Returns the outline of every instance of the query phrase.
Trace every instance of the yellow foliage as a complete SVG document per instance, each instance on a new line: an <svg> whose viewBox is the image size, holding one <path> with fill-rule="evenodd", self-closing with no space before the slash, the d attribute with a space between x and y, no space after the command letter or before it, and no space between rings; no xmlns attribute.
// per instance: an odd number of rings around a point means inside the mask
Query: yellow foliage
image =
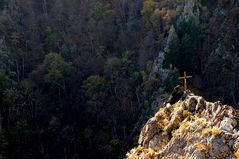
<svg viewBox="0 0 239 159"><path fill-rule="evenodd" d="M197 142L193 145L197 148L195 149L198 149L200 151L207 152L209 150L208 147L201 143Z"/></svg>
<svg viewBox="0 0 239 159"><path fill-rule="evenodd" d="M221 129L217 127L213 127L212 130L212 136L214 137L218 136L222 133Z"/></svg>
<svg viewBox="0 0 239 159"><path fill-rule="evenodd" d="M162 121L158 122L157 128L159 128L157 129L163 128L168 125L169 121L168 119L163 119Z"/></svg>
<svg viewBox="0 0 239 159"><path fill-rule="evenodd" d="M197 120L196 123L196 125L200 125L203 124L204 121L202 120ZM196 115L195 117L197 118Z"/></svg>
<svg viewBox="0 0 239 159"><path fill-rule="evenodd" d="M211 134L212 130L211 128L207 128L203 129L201 133L201 137L204 137Z"/></svg>
<svg viewBox="0 0 239 159"><path fill-rule="evenodd" d="M187 128L189 127L189 123L187 122L183 122L180 126L180 128L179 128L182 134L183 133L184 133Z"/></svg>
<svg viewBox="0 0 239 159"><path fill-rule="evenodd" d="M149 149L141 146L139 146L135 149L132 149L131 151L126 154L128 155L126 155L128 159L132 159L147 158L155 158L158 154L159 153L154 150L150 148Z"/></svg>
<svg viewBox="0 0 239 159"><path fill-rule="evenodd" d="M166 108L162 108L158 113L157 112L155 116L158 120L162 120L166 118L167 119L169 119L169 117L171 113L171 111L170 110Z"/></svg>
<svg viewBox="0 0 239 159"><path fill-rule="evenodd" d="M188 133L186 140L188 144L189 143L193 136L193 134L192 133Z"/></svg>
<svg viewBox="0 0 239 159"><path fill-rule="evenodd" d="M183 110L183 117L189 117L187 116L191 117L192 115L192 113L186 110Z"/></svg>
<svg viewBox="0 0 239 159"><path fill-rule="evenodd" d="M193 121L197 120L196 119L196 116L193 115L188 117Z"/></svg>
<svg viewBox="0 0 239 159"><path fill-rule="evenodd" d="M177 136L177 130L173 130L172 132L172 136L175 137Z"/></svg>
<svg viewBox="0 0 239 159"><path fill-rule="evenodd" d="M239 148L238 148L234 155L238 158L239 158Z"/></svg>
<svg viewBox="0 0 239 159"><path fill-rule="evenodd" d="M168 136L168 132L164 131L163 133L162 131L162 136Z"/></svg>
<svg viewBox="0 0 239 159"><path fill-rule="evenodd" d="M212 127L214 128L207 128L203 129L201 133L201 137L204 137L208 135L212 135L213 139L214 138L218 136L222 133L221 129L217 127Z"/></svg>
<svg viewBox="0 0 239 159"><path fill-rule="evenodd" d="M139 151L143 151L144 149L144 147L140 146L136 149Z"/></svg>
<svg viewBox="0 0 239 159"><path fill-rule="evenodd" d="M164 126L168 125L169 124L169 120L168 119L164 119L162 122Z"/></svg>
<svg viewBox="0 0 239 159"><path fill-rule="evenodd" d="M148 153L150 157L154 156L156 152L152 149L148 149L148 152L146 153Z"/></svg>

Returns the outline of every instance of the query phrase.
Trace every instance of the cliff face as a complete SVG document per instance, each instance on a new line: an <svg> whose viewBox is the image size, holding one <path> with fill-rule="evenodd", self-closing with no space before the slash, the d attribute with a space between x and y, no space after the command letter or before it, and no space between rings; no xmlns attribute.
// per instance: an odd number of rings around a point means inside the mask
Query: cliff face
<svg viewBox="0 0 239 159"><path fill-rule="evenodd" d="M239 90L239 80L238 76L239 72L239 56L238 52L239 46L239 31L238 27L239 21L239 0L220 0L216 1L210 0L176 0L170 1L166 0L162 0L157 3L156 15L158 8L160 15L166 11L166 15L161 17L165 28L161 31L165 33L163 47L159 52L159 54L154 63L152 73L158 75L162 82L163 83L172 77L170 73L170 66L177 67L173 72L180 71L181 73L185 70L194 76L191 81L191 85L198 90L198 93L209 99L216 100L220 99L222 102L229 103L236 106L239 102L236 97L239 95L238 88ZM168 59L168 64L167 69L163 68L159 61L164 61L166 64ZM177 55L181 55L185 58L181 58ZM188 38L189 43L184 41Z"/></svg>
<svg viewBox="0 0 239 159"><path fill-rule="evenodd" d="M219 102L212 103L205 100L200 96L194 95L193 93L187 92L183 100L181 100L172 105L168 104L164 104L161 108L146 124L142 129L139 139L139 146L134 148L127 153L127 159L158 159L175 158L206 159L211 158L218 159L226 158L229 159L239 158L239 132L238 128L239 116L239 111L227 105L223 105Z"/></svg>

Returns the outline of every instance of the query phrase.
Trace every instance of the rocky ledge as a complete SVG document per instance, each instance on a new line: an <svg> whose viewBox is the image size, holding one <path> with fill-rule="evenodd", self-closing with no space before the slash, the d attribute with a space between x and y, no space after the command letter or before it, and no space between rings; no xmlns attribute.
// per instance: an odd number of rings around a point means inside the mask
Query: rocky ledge
<svg viewBox="0 0 239 159"><path fill-rule="evenodd" d="M199 159L234 159L239 158L239 111L228 105L223 105L219 102L212 103L205 100L200 96L194 95L193 93L187 92L181 100L172 105L166 102L155 115L155 116L150 119L142 129L139 139L139 146L134 148L127 153L126 158L129 159Z"/></svg>

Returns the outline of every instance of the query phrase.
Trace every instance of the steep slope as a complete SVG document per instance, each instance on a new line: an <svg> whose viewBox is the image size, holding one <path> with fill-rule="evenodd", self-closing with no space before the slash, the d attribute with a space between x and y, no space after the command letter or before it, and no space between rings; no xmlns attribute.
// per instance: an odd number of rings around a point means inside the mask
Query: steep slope
<svg viewBox="0 0 239 159"><path fill-rule="evenodd" d="M155 18L156 17L162 20L163 32L164 33L163 46L159 51L159 55L156 59L153 66L152 73L158 75L160 79L161 77L163 82L168 83L162 79L172 79L172 74L161 74L162 67L157 61L163 61L163 67L168 69L175 68L181 73L185 70L194 76L191 81L191 85L198 90L197 92L209 99L216 100L220 99L222 102L229 103L232 105L237 105L238 101L237 97L239 93L238 91L239 85L238 75L239 69L239 56L238 51L239 45L239 6L239 0L175 0L171 1L167 0L162 0L155 4L157 4L154 11L151 16ZM146 0L145 3L149 1L151 0Z"/></svg>
<svg viewBox="0 0 239 159"><path fill-rule="evenodd" d="M139 139L139 146L134 148L129 152L127 154L127 159L153 159L159 158L161 159L172 158L209 159L207 158L222 159L222 158L233 159L239 157L239 132L238 128L239 115L239 111L227 105L222 105L219 101L214 103L204 100L203 97L195 95L190 92L185 92L183 99L172 105L168 104L164 104L160 110L150 119L142 129Z"/></svg>

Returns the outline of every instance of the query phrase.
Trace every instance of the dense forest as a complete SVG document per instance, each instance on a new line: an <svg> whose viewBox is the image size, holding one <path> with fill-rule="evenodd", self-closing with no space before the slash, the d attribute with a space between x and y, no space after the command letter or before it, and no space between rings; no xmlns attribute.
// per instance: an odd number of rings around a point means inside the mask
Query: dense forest
<svg viewBox="0 0 239 159"><path fill-rule="evenodd" d="M239 9L237 0L40 0L0 0L0 159L90 159L96 158L109 159L124 158L126 151L137 143L137 134L145 121L151 116L158 96L163 92L170 92L174 86L178 83L177 76L185 70L193 76L189 87L213 100L220 99L225 102L237 104L239 93ZM171 73L161 74L159 69Z"/></svg>

